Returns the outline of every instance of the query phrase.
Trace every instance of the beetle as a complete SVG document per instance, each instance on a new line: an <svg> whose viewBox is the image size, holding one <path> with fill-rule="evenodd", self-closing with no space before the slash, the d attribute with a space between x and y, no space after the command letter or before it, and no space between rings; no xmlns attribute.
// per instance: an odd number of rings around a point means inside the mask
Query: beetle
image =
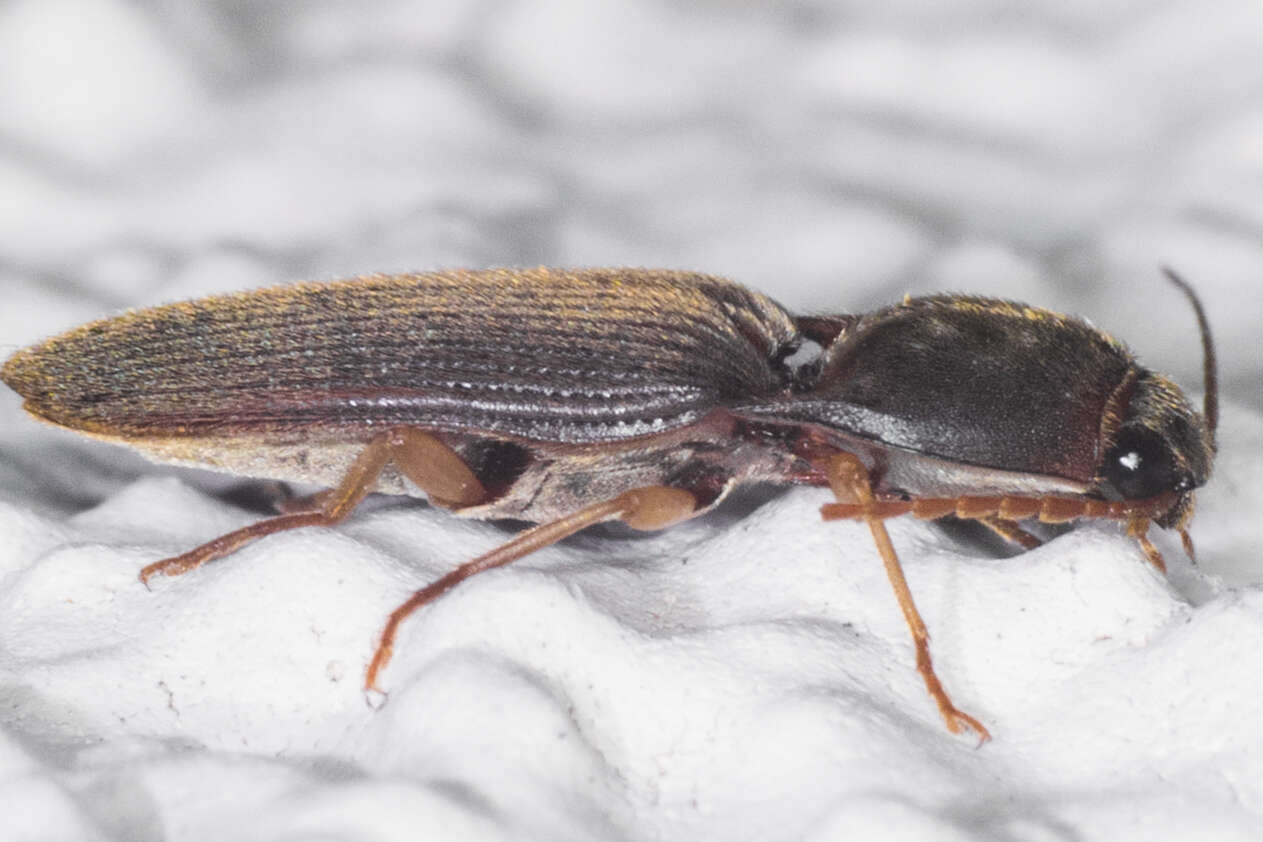
<svg viewBox="0 0 1263 842"><path fill-rule="evenodd" d="M158 461L320 485L330 490L287 505L284 512L143 568L140 579L182 574L271 533L304 526L337 524L370 492L416 495L464 517L517 519L538 524L422 588L390 615L366 672L365 688L375 689L405 617L477 572L512 562L597 522L619 520L638 530L658 530L713 509L735 485L757 481L825 487L835 496L821 515L866 521L915 643L917 669L949 730L990 738L983 724L954 705L932 667L928 637L883 520L903 514L974 519L1026 548L1040 542L1017 521L1118 520L1156 567L1166 569L1146 531L1151 523L1178 530L1189 553L1193 493L1211 473L1218 410L1213 341L1201 304L1189 286L1166 269L1194 306L1202 337L1206 402L1200 414L1171 380L1141 366L1122 344L1079 319L1009 301L956 294L913 298L864 314L801 316L732 281L696 273L635 269L540 268L364 276L343 281L301 283L141 309L85 325L13 354L0 373L37 419L140 451Z"/></svg>

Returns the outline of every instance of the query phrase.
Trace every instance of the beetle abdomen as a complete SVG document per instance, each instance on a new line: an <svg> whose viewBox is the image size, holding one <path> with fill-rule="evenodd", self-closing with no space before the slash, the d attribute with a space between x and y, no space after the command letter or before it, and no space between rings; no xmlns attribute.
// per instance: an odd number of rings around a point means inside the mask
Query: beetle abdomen
<svg viewBox="0 0 1263 842"><path fill-rule="evenodd" d="M149 308L90 324L20 352L7 362L0 376L26 399L27 410L59 425L122 437L225 434L333 427L405 424L454 430L473 429L562 442L614 440L684 425L725 400L765 395L784 385L775 363L798 338L790 317L770 299L721 279L692 273L632 270L540 270L459 271L300 284Z"/></svg>

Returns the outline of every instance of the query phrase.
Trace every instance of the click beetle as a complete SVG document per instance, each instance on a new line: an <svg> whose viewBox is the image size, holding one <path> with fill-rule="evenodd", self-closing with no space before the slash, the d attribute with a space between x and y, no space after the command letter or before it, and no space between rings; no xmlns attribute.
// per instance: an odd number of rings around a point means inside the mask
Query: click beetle
<svg viewBox="0 0 1263 842"><path fill-rule="evenodd" d="M765 482L825 487L836 497L821 514L866 521L915 642L917 668L949 729L990 737L982 723L953 704L932 668L927 635L883 520L900 515L973 519L1026 548L1040 543L1019 521L1117 520L1160 570L1163 558L1145 535L1151 523L1178 530L1191 554L1187 530L1195 489L1208 481L1215 452L1217 409L1213 344L1202 307L1189 286L1167 270L1194 305L1203 340L1206 395L1200 414L1172 381L1140 365L1122 344L1082 320L1010 301L956 294L913 298L864 314L799 316L763 295L721 278L671 270L534 268L369 276L323 283L302 283L142 309L80 327L13 354L0 373L35 418L135 449L158 461L327 487L328 491L288 504L285 512L143 568L141 579L182 574L276 531L342 521L370 492L419 495L463 517L516 519L538 524L424 587L391 614L367 670L365 687L375 688L405 617L471 575L515 560L599 521L620 520L638 530L658 530L712 509L739 483Z"/></svg>

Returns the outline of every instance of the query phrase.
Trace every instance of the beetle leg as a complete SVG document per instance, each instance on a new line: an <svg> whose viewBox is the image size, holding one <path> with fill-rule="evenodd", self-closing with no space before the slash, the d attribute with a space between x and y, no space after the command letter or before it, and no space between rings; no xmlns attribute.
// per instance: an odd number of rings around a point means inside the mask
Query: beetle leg
<svg viewBox="0 0 1263 842"><path fill-rule="evenodd" d="M458 508L482 502L487 494L480 482L460 457L446 445L431 435L416 429L404 427L387 431L387 446L390 451L390 460L399 471L425 492L431 503L447 508ZM300 497L291 496L278 502L276 506L278 512L284 514L322 510L339 489L328 489Z"/></svg>
<svg viewBox="0 0 1263 842"><path fill-rule="evenodd" d="M456 453L432 435L413 428L395 428L376 435L355 460L338 486L294 503L319 506L313 509L292 511L231 532L181 555L161 560L143 568L138 577L145 585L156 574L172 576L187 572L207 562L224 556L255 540L280 531L308 526L330 526L343 520L370 492L384 468L391 462L439 505L454 507L480 502L487 495L481 484Z"/></svg>
<svg viewBox="0 0 1263 842"><path fill-rule="evenodd" d="M387 438L391 461L404 475L425 492L431 502L447 508L458 508L483 502L487 496L485 488L457 453L434 436L412 427L401 427L388 431Z"/></svg>
<svg viewBox="0 0 1263 842"><path fill-rule="evenodd" d="M1192 562L1196 563L1195 550L1193 542L1187 529L1181 528L1178 530L1182 543L1187 556Z"/></svg>
<svg viewBox="0 0 1263 842"><path fill-rule="evenodd" d="M984 516L977 519L1001 537L1010 542L1018 544L1025 549L1034 549L1042 545L1043 541L1039 538L1021 527L1017 522L996 516Z"/></svg>
<svg viewBox="0 0 1263 842"><path fill-rule="evenodd" d="M610 500L591 505L560 519L526 529L504 544L454 569L415 593L391 613L366 673L365 690L376 690L377 676L390 660L399 625L411 614L464 580L480 572L505 565L553 544L586 527L599 522L620 519L634 529L650 531L664 528L693 516L697 506L697 498L689 491L665 486L651 486L626 492Z"/></svg>
<svg viewBox="0 0 1263 842"><path fill-rule="evenodd" d="M889 535L880 517L871 515L865 517L915 644L917 669L924 681L930 695L936 703L950 732L959 733L967 729L975 732L983 743L990 739L990 733L977 719L955 707L934 671L930 654L928 630L916 607L909 587ZM827 465L828 481L839 500L855 500L862 508L872 507L875 501L867 470L857 456L840 451L829 458Z"/></svg>
<svg viewBox="0 0 1263 842"><path fill-rule="evenodd" d="M1165 574L1167 569L1163 558L1160 552L1147 536L1149 520L1137 518L1128 522L1127 529L1128 535L1136 539L1148 560L1156 569Z"/></svg>

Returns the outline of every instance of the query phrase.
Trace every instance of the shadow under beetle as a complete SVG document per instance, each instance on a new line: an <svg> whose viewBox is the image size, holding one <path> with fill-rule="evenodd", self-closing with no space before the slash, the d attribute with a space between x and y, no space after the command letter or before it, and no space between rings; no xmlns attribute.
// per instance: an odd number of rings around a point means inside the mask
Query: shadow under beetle
<svg viewBox="0 0 1263 842"><path fill-rule="evenodd" d="M391 655L399 626L411 613L473 574L511 562L597 522L619 519L636 529L655 530L704 513L737 484L755 481L828 487L838 501L822 506L823 517L866 520L915 642L917 668L950 730L990 738L983 724L954 705L933 670L926 633L883 521L902 514L975 519L1025 548L1040 543L1018 520L1117 519L1158 569L1164 561L1146 535L1150 522L1180 531L1187 549L1193 490L1207 482L1214 456L1217 409L1213 344L1201 305L1186 283L1166 272L1193 302L1203 338L1206 398L1200 415L1170 380L1141 366L1120 343L1081 320L1001 299L944 295L918 298L860 315L795 316L767 297L720 278L671 270L535 268L369 276L327 283L302 283L139 310L83 326L14 354L0 373L38 419L139 450L159 461L328 486L331 490L288 504L286 512L144 568L140 579L181 574L275 531L340 522L370 491L419 495L464 517L521 519L539 524L421 589L391 614L366 672L366 688L374 688Z"/></svg>

